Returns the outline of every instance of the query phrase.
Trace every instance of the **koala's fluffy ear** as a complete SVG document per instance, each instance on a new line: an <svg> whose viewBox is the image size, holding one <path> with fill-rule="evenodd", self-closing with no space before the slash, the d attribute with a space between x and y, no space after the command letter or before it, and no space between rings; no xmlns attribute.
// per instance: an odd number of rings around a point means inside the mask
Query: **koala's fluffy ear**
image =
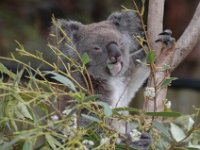
<svg viewBox="0 0 200 150"><path fill-rule="evenodd" d="M80 22L74 21L69 21L61 19L57 19L56 21L51 28L50 35L51 37L49 39L51 43L57 42L61 40L64 41L66 41L67 38L69 38L73 40L74 40L74 36L79 29L82 24ZM56 39L52 37L56 37L57 41L54 40Z"/></svg>
<svg viewBox="0 0 200 150"><path fill-rule="evenodd" d="M116 12L115 12L110 15L107 20L111 21L121 32L136 33L142 29L140 29L141 27L141 23L138 16L137 15L133 10L128 11Z"/></svg>

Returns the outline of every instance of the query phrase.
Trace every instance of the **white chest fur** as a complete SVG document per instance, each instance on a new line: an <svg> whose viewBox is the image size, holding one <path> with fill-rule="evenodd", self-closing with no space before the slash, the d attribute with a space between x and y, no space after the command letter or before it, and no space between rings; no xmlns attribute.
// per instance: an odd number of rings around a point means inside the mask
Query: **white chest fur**
<svg viewBox="0 0 200 150"><path fill-rule="evenodd" d="M124 77L115 77L117 78L113 78L111 81L110 79L110 85L112 90L111 101L112 99L111 106L113 108L118 107L122 107L121 104L120 104L124 96L123 96L126 89L126 83L124 83Z"/></svg>
<svg viewBox="0 0 200 150"><path fill-rule="evenodd" d="M112 108L121 107L127 107L132 99L135 95L135 94L139 89L142 85L143 83L149 75L149 68L144 66L140 66L142 67L137 68L134 73L133 73L131 77L127 78L123 77L117 77L110 80L109 83L111 87L112 91L111 97L110 99L112 100L111 105Z"/></svg>

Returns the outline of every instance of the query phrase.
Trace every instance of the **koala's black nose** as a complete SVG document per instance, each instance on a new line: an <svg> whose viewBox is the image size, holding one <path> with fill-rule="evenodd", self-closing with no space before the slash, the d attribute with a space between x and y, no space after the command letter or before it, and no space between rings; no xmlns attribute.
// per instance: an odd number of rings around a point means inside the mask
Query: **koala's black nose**
<svg viewBox="0 0 200 150"><path fill-rule="evenodd" d="M121 61L121 52L119 47L116 43L112 42L110 43L106 46L108 53L109 58L112 63L115 63Z"/></svg>

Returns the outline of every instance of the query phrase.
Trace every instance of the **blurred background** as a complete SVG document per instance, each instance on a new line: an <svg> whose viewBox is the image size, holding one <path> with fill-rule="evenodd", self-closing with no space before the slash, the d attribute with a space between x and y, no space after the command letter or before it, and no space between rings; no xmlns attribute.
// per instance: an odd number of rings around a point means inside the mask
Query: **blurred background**
<svg viewBox="0 0 200 150"><path fill-rule="evenodd" d="M24 46L26 50L33 51L38 50L44 53L48 51L47 43L47 39L51 23L51 18L53 14L57 18L62 18L74 20L77 20L86 24L93 22L97 22L106 19L108 15L114 11L120 11L122 7L133 8L132 0L41 0L0 0L0 56L9 56L11 52L15 54L15 50L17 46L15 40L19 42ZM199 107L200 105L200 41L198 43L193 51L188 57L176 70L172 75L179 78L179 80L174 81L168 93L168 100L172 101L172 109L175 111L179 111L183 113L190 113L194 111L192 106ZM166 0L165 8L164 27L165 29L169 28L173 31L173 35L177 40L181 35L191 19L199 1L200 0ZM142 90L137 94L133 105L141 108L143 99ZM11 69L17 68L16 64L9 62L2 62L5 64ZM140 6L140 0L136 1ZM51 58L49 53L47 57ZM146 5L147 7L148 2L147 0ZM146 21L146 14L144 18Z"/></svg>

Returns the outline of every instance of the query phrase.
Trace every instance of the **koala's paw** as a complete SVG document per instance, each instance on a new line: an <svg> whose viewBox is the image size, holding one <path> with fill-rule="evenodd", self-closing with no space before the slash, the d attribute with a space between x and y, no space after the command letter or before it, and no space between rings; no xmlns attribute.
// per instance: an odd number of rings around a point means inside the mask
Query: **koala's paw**
<svg viewBox="0 0 200 150"><path fill-rule="evenodd" d="M148 150L149 147L152 142L152 139L149 133L145 132L146 133L141 133L140 138L138 140L134 141L134 139L136 139L138 135L137 133L134 133L135 137L132 137L134 136L130 134L129 137L129 141L128 139L129 146L135 149L142 150Z"/></svg>
<svg viewBox="0 0 200 150"><path fill-rule="evenodd" d="M172 31L169 29L164 30L162 33L161 32L158 36L158 39L154 42L158 43L156 42L163 42L161 43L165 44L166 47L172 47L173 46L175 42L175 38L172 37Z"/></svg>

